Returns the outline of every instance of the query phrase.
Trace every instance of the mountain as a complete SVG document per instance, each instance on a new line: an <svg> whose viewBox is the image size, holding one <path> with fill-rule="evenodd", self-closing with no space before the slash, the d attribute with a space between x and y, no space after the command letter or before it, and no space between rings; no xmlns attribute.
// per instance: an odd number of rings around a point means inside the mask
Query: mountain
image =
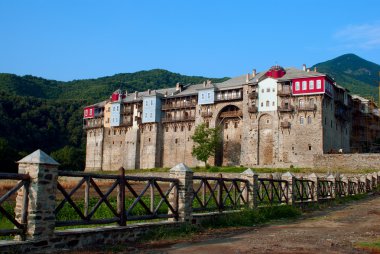
<svg viewBox="0 0 380 254"><path fill-rule="evenodd" d="M221 82L228 78L209 78L198 76L187 76L160 69L155 69L148 71L141 71L133 73L124 73L111 76L94 79L89 79L77 80L66 82L45 79L28 75L24 76L19 76L12 74L8 74L4 73L0 74L0 90L12 94L22 96L29 96L46 99L60 99L81 100L86 99L92 102L96 102L106 98L115 90L119 88L126 89L130 92L135 91L141 91L149 89L158 89L168 87L173 87L178 82L185 84L190 84L200 83L208 79L214 82Z"/></svg>
<svg viewBox="0 0 380 254"><path fill-rule="evenodd" d="M352 94L356 94L360 95L364 97L374 97L374 99L378 100L378 88L380 65L374 63L366 60L354 54L346 54L335 58L315 65L311 68L317 67L318 72L326 73L333 77L338 84L350 90Z"/></svg>

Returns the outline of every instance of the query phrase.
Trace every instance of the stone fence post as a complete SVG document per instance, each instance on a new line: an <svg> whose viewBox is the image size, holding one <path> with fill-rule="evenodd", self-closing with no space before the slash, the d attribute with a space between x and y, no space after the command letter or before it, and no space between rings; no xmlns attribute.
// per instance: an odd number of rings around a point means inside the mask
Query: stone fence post
<svg viewBox="0 0 380 254"><path fill-rule="evenodd" d="M184 164L182 162L170 169L170 178L176 178L179 180L178 193L177 197L172 191L169 198L172 206L176 208L176 203L178 199L178 220L181 221L190 222L191 224L192 218L192 212L193 190L193 171Z"/></svg>
<svg viewBox="0 0 380 254"><path fill-rule="evenodd" d="M359 184L363 183L364 187L363 193L364 192L365 194L366 190L367 183L366 179L366 175L360 175L359 180Z"/></svg>
<svg viewBox="0 0 380 254"><path fill-rule="evenodd" d="M282 175L281 179L287 181L288 183L288 204L291 205L295 204L295 195L296 195L295 191L296 179L294 175L292 173L288 172Z"/></svg>
<svg viewBox="0 0 380 254"><path fill-rule="evenodd" d="M258 174L253 172L250 168L241 173L241 178L249 181L248 189L245 189L243 193L243 197L248 199L249 208L254 208L258 206L258 199L257 195L258 183Z"/></svg>
<svg viewBox="0 0 380 254"><path fill-rule="evenodd" d="M373 180L372 178L372 174L366 174L366 186L367 190L371 191L372 189L372 184Z"/></svg>
<svg viewBox="0 0 380 254"><path fill-rule="evenodd" d="M327 180L331 182L332 182L331 191L331 197L332 199L336 198L336 179L334 175L333 174L329 174L331 175L327 176Z"/></svg>
<svg viewBox="0 0 380 254"><path fill-rule="evenodd" d="M58 169L58 162L57 162L41 150L36 150L36 151L17 162L19 166L18 172L22 174L29 174L30 178L28 201L27 220L28 223L26 233L26 240L41 240L48 239L53 236L55 227L55 202L57 185ZM23 191L19 191L17 194L15 211L16 219L20 221L22 216Z"/></svg>
<svg viewBox="0 0 380 254"><path fill-rule="evenodd" d="M308 180L312 181L313 183L313 189L310 191L312 191L313 201L318 201L318 178L316 174L314 173L313 173L308 176Z"/></svg>
<svg viewBox="0 0 380 254"><path fill-rule="evenodd" d="M344 196L348 196L349 194L349 183L348 179L345 175L341 175L341 179L340 179L344 184L343 186Z"/></svg>

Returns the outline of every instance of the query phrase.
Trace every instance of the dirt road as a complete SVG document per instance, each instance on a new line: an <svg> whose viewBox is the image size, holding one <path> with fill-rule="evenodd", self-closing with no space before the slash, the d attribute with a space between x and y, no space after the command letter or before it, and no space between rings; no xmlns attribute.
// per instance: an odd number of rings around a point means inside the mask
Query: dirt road
<svg viewBox="0 0 380 254"><path fill-rule="evenodd" d="M208 232L194 237L191 241L172 243L168 242L144 243L144 246L140 246L137 252L148 253L179 253L183 254L192 253L216 253L220 254L225 253L369 253L365 250L355 248L355 243L374 240L380 240L380 195L345 205L314 212L292 222L279 222L271 225L254 228L220 230ZM158 246L165 246L163 249Z"/></svg>

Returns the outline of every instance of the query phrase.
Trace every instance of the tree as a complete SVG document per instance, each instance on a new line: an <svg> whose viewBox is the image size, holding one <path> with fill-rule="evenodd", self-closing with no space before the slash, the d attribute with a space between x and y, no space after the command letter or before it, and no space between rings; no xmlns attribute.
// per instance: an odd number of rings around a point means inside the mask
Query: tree
<svg viewBox="0 0 380 254"><path fill-rule="evenodd" d="M220 144L220 130L217 128L208 128L205 124L201 124L196 127L195 131L193 136L191 137L195 144L193 148L192 155L196 157L199 160L204 162L206 167L207 165L207 161L210 156L214 156L216 151L217 146Z"/></svg>

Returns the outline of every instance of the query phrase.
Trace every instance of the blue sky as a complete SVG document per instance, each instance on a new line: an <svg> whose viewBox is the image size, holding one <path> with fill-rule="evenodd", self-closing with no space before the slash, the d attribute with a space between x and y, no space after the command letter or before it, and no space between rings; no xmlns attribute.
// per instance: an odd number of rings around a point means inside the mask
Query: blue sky
<svg viewBox="0 0 380 254"><path fill-rule="evenodd" d="M264 70L275 64L299 67L304 63L309 66L335 57L345 53L354 53L366 59L380 64L380 0L354 1L300 1L296 0L280 1L199 1L171 1L167 0L157 1L98 1L82 0L50 1L35 0L33 1L0 1L0 72L13 73L21 75L29 74L57 80L68 80L99 77L119 73L161 68L187 75L201 75L211 77L237 76L249 72L255 67L258 71Z"/></svg>

